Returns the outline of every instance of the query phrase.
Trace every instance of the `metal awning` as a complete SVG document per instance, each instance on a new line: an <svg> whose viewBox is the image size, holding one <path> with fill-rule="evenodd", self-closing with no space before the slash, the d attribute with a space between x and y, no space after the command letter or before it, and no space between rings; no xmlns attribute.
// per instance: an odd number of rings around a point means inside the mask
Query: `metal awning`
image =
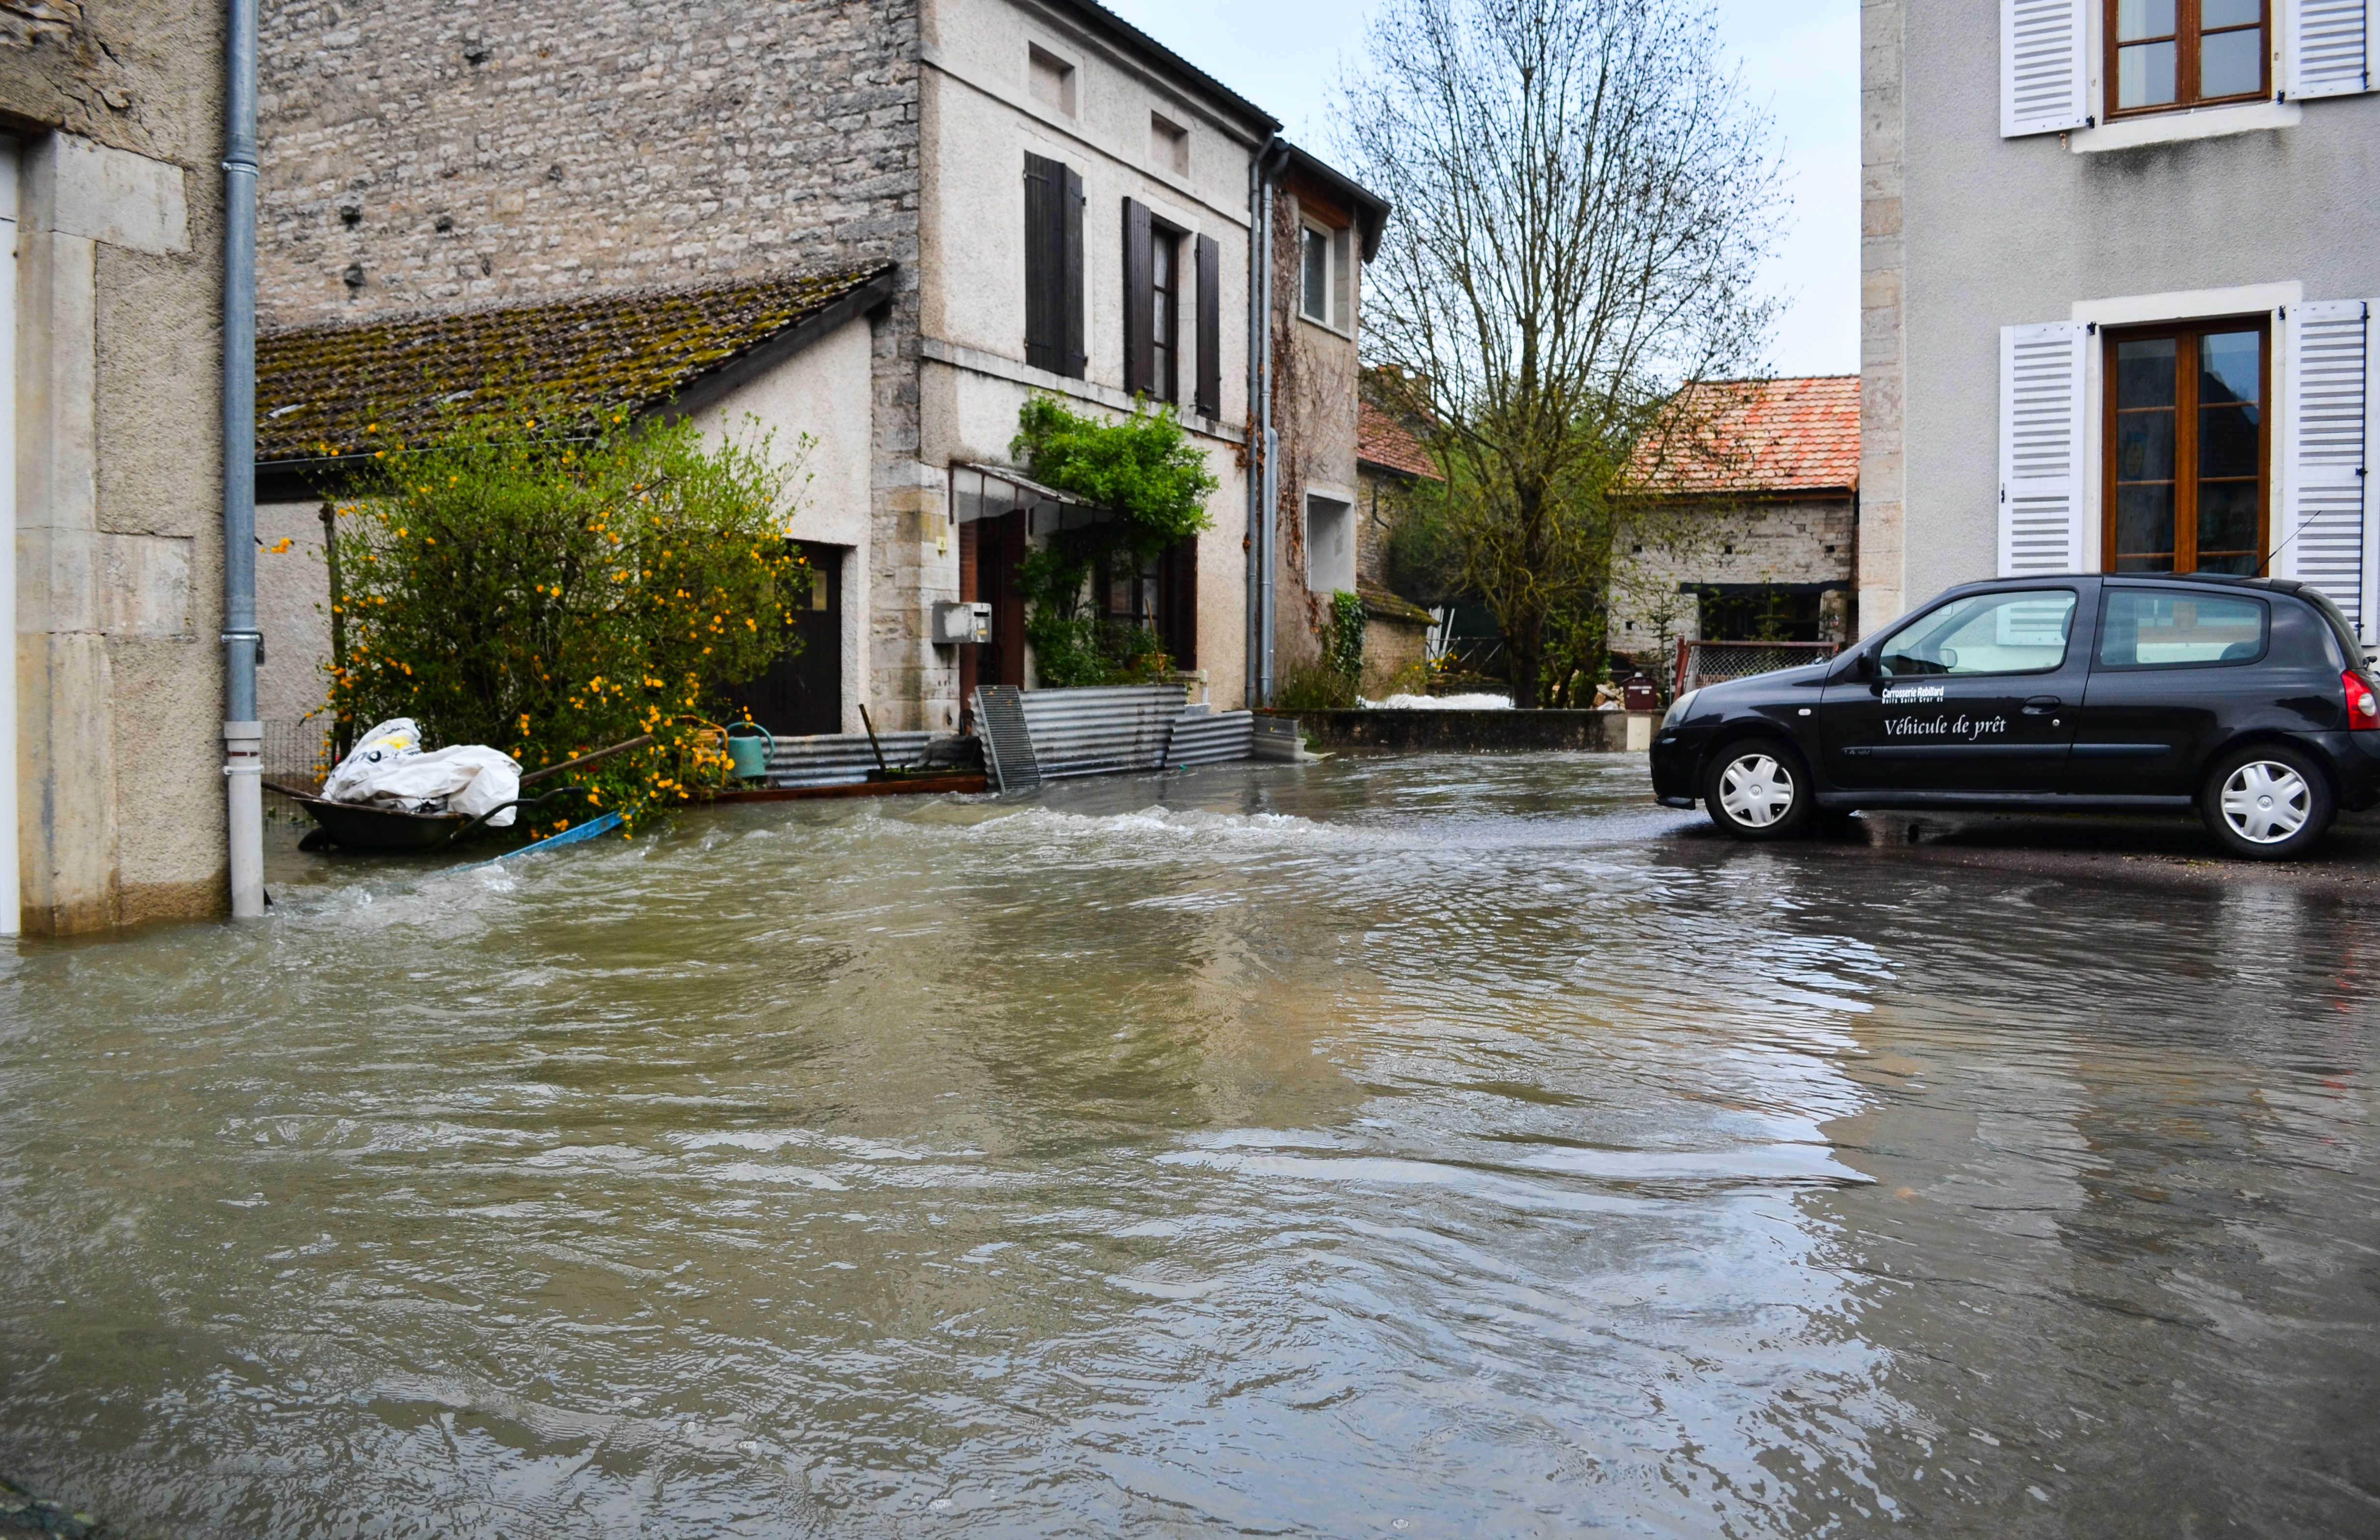
<svg viewBox="0 0 2380 1540"><path fill-rule="evenodd" d="M1037 483L1016 468L969 463L950 467L949 505L953 523L961 525L1005 515L1019 509L1029 510L1028 533L1037 536L1108 522L1115 516L1112 511L1088 504L1078 496Z"/></svg>

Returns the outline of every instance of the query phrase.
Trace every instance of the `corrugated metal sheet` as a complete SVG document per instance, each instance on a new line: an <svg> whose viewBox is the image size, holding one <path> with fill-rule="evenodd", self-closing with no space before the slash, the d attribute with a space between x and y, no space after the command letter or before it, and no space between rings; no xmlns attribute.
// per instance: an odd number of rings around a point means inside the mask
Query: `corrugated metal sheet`
<svg viewBox="0 0 2380 1540"><path fill-rule="evenodd" d="M986 686L976 690L974 709L987 770L994 787L1002 792L1027 790L1038 785L1041 778L1021 697L1023 692L1013 686Z"/></svg>
<svg viewBox="0 0 2380 1540"><path fill-rule="evenodd" d="M1184 714L1174 722L1165 762L1172 767L1240 761L1253 757L1254 717L1251 712L1244 710L1219 714Z"/></svg>
<svg viewBox="0 0 2380 1540"><path fill-rule="evenodd" d="M862 783L876 767L876 757L865 734L778 738L770 767L770 784L780 787L808 787ZM879 734L887 765L896 768L922 760L934 734L925 732Z"/></svg>
<svg viewBox="0 0 2380 1540"><path fill-rule="evenodd" d="M1024 710L1040 775L1049 779L1162 768L1174 722L1184 713L1188 693L1180 685L1125 685L1075 689L1027 691L1022 696Z"/></svg>

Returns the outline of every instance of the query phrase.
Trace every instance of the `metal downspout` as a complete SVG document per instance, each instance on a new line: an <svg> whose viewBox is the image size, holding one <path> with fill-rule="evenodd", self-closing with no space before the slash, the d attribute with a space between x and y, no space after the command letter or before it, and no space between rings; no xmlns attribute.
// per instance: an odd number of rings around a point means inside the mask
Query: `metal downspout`
<svg viewBox="0 0 2380 1540"><path fill-rule="evenodd" d="M1249 701L1252 706L1270 705L1274 685L1275 541L1278 506L1277 439L1272 427L1271 352L1273 173L1288 148L1277 135L1261 146L1252 164L1252 240L1250 279L1250 383L1251 426L1256 441L1249 448L1258 456L1258 472L1249 481Z"/></svg>
<svg viewBox="0 0 2380 1540"><path fill-rule="evenodd" d="M261 723L258 717L256 671L261 649L255 605L254 415L257 65L257 0L228 0L225 119L222 427L225 609L221 638L225 649L226 685L225 739L231 910L236 918L260 917L265 912L261 860Z"/></svg>

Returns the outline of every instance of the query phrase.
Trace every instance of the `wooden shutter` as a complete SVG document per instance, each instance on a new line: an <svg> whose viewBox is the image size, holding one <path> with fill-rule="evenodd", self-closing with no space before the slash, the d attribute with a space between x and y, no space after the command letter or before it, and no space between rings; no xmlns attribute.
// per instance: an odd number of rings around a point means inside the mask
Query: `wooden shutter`
<svg viewBox="0 0 2380 1540"><path fill-rule="evenodd" d="M1060 238L1062 247L1060 344L1061 361L1057 371L1073 379L1086 379L1088 362L1086 343L1084 188L1080 174L1067 168L1063 176Z"/></svg>
<svg viewBox="0 0 2380 1540"><path fill-rule="evenodd" d="M1124 390L1129 394L1155 394L1153 230L1150 209L1136 200L1126 198L1123 204Z"/></svg>
<svg viewBox="0 0 2380 1540"><path fill-rule="evenodd" d="M1062 163L1028 153L1025 156L1026 297L1025 358L1029 366L1055 372L1065 373L1065 189L1072 174Z"/></svg>
<svg viewBox="0 0 2380 1540"><path fill-rule="evenodd" d="M2276 539L2279 571L2319 588L2335 600L2367 640L2374 635L2375 548L2366 471L2372 430L2367 302L2300 304L2289 309L2283 321L2284 457L2278 479L2283 514Z"/></svg>
<svg viewBox="0 0 2380 1540"><path fill-rule="evenodd" d="M2084 367L2088 331L2081 322L2003 328L2001 337L1999 576L2072 573L2081 570L2083 544Z"/></svg>
<svg viewBox="0 0 2380 1540"><path fill-rule="evenodd" d="M2001 136L2008 139L2089 127L2086 6L2090 0L2001 0Z"/></svg>
<svg viewBox="0 0 2380 1540"><path fill-rule="evenodd" d="M1196 378L1194 408L1199 414L1212 418L1220 414L1220 245L1213 237L1203 236L1196 238Z"/></svg>
<svg viewBox="0 0 2380 1540"><path fill-rule="evenodd" d="M2298 0L2288 7L2285 36L2284 91L2289 99L2362 93L2371 90L2368 0Z"/></svg>

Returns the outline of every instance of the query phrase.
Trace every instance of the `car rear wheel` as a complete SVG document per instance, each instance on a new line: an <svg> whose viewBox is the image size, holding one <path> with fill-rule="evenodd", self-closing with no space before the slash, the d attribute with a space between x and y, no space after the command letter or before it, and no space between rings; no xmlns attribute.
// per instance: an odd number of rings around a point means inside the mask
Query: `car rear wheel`
<svg viewBox="0 0 2380 1540"><path fill-rule="evenodd" d="M2203 818L2216 841L2234 855L2253 859L2294 859L2308 854L2327 831L2336 811L2328 780L2311 757L2291 746L2259 743L2226 755L2211 770L2200 800Z"/></svg>
<svg viewBox="0 0 2380 1540"><path fill-rule="evenodd" d="M1735 837L1747 840L1780 839L1798 835L1806 830L1815 807L1809 775L1799 756L1782 742L1756 738L1729 746L1715 756L1706 775L1704 801L1711 820Z"/></svg>

